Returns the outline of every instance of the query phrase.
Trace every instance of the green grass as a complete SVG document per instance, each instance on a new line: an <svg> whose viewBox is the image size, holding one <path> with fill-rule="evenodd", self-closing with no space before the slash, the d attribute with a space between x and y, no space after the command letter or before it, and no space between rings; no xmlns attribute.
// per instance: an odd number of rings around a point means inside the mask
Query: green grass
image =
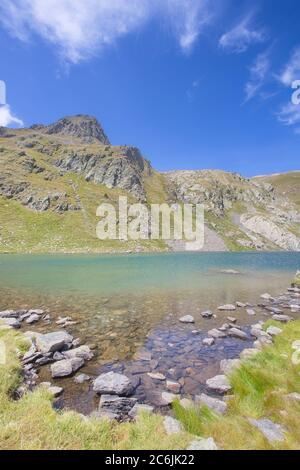
<svg viewBox="0 0 300 470"><path fill-rule="evenodd" d="M295 392L300 393L300 365L293 364L291 359L293 351L292 346L293 342L300 339L300 321L296 321L284 326L273 321L266 323L265 328L272 324L284 329L283 333L276 338L274 345L264 350L251 359L243 362L241 367L232 373L230 380L233 388L232 397L228 403L228 412L223 416L219 416L204 408L184 409L179 403L175 404L175 414L184 424L187 431L206 437L213 437L222 449L271 449L272 447L260 432L249 423L248 418L268 418L282 425L287 431L285 443L277 443L274 447L280 449L300 449L300 404L286 399L285 395Z"/></svg>
<svg viewBox="0 0 300 470"><path fill-rule="evenodd" d="M17 401L12 400L11 394L20 382L20 364L16 354L16 348L24 351L27 345L23 335L14 331L0 329L0 341L4 341L6 348L6 362L0 366L0 450L17 449L26 450L31 449L35 450L58 449L62 450L73 449L135 450L142 449L161 450L184 449L193 438L186 431L172 436L165 434L161 416L144 413L133 423L120 424L106 420L85 417L75 412L69 411L58 412L53 409L51 398L45 389L36 389L36 391L27 393L23 398Z"/></svg>

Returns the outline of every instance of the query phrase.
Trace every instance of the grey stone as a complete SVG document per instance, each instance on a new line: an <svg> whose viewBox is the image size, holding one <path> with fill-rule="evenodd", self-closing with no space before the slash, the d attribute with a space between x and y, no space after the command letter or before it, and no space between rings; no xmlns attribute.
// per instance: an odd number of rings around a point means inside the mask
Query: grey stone
<svg viewBox="0 0 300 470"><path fill-rule="evenodd" d="M131 394L134 388L131 380L127 377L125 375L113 372L109 372L102 374L96 378L93 385L93 389L96 393L103 394L122 395L126 396Z"/></svg>
<svg viewBox="0 0 300 470"><path fill-rule="evenodd" d="M43 353L60 351L66 346L70 346L73 340L72 336L66 332L62 330L62 331L53 332L45 334L38 334L36 337L36 346L39 351Z"/></svg>
<svg viewBox="0 0 300 470"><path fill-rule="evenodd" d="M287 315L280 314L276 314L272 316L273 320L278 321L284 323L286 323L292 320L292 317L291 317Z"/></svg>
<svg viewBox="0 0 300 470"><path fill-rule="evenodd" d="M76 376L75 376L74 380L76 384L81 384L90 380L91 379L89 375L85 374L80 374Z"/></svg>
<svg viewBox="0 0 300 470"><path fill-rule="evenodd" d="M151 413L153 413L154 409L154 407L150 405L144 404L138 404L138 403L133 406L133 408L129 411L128 415L132 418L134 419L139 415L144 412Z"/></svg>
<svg viewBox="0 0 300 470"><path fill-rule="evenodd" d="M226 337L226 334L223 332L215 328L207 332L208 336L209 336L215 339L219 338L223 338Z"/></svg>
<svg viewBox="0 0 300 470"><path fill-rule="evenodd" d="M181 432L183 428L182 427L181 423L177 420L169 416L166 416L163 421L163 423L165 430L168 435L176 434Z"/></svg>
<svg viewBox="0 0 300 470"><path fill-rule="evenodd" d="M226 304L221 306L220 307L219 305L218 310L223 311L234 311L236 310L236 306L232 304Z"/></svg>
<svg viewBox="0 0 300 470"><path fill-rule="evenodd" d="M240 358L243 359L248 359L257 355L259 351L257 349L247 348L240 353Z"/></svg>
<svg viewBox="0 0 300 470"><path fill-rule="evenodd" d="M162 392L161 397L161 401L162 405L169 405L173 403L177 398L178 400L178 396L175 395L175 394L167 392Z"/></svg>
<svg viewBox="0 0 300 470"><path fill-rule="evenodd" d="M244 340L248 339L248 337L246 333L239 329L234 327L234 328L229 329L228 334L229 336Z"/></svg>
<svg viewBox="0 0 300 470"><path fill-rule="evenodd" d="M239 359L231 359L227 360L225 359L220 362L220 368L222 372L226 375L228 375L232 373L232 371L239 367L241 364L241 360Z"/></svg>
<svg viewBox="0 0 300 470"><path fill-rule="evenodd" d="M257 420L249 418L249 422L258 429L262 432L262 433L271 444L275 442L283 442L285 439L285 429L280 425L268 419L263 419Z"/></svg>
<svg viewBox="0 0 300 470"><path fill-rule="evenodd" d="M211 318L213 316L213 312L209 311L205 311L201 313L201 316L204 318Z"/></svg>
<svg viewBox="0 0 300 470"><path fill-rule="evenodd" d="M21 323L20 322L18 319L12 317L8 318L3 318L3 316L0 320L0 324L1 322L1 321L8 327L14 328L17 329L21 327Z"/></svg>
<svg viewBox="0 0 300 470"><path fill-rule="evenodd" d="M176 394L180 393L181 386L180 383L174 381L168 380L166 382L166 386L167 390L171 392Z"/></svg>
<svg viewBox="0 0 300 470"><path fill-rule="evenodd" d="M66 359L56 362L55 363L51 365L51 369L52 377L55 378L68 376L75 372L84 365L84 360L80 358L73 358L71 359Z"/></svg>
<svg viewBox="0 0 300 470"><path fill-rule="evenodd" d="M164 381L166 378L164 374L157 372L148 372L147 374L150 378L161 381Z"/></svg>
<svg viewBox="0 0 300 470"><path fill-rule="evenodd" d="M256 311L253 309L246 309L247 314L251 316L252 316L256 315Z"/></svg>
<svg viewBox="0 0 300 470"><path fill-rule="evenodd" d="M223 401L219 399L215 398L212 397L206 394L202 393L199 397L198 394L195 398L195 399L196 404L204 405L211 409L215 412L220 414L224 414L226 412L227 408L227 404Z"/></svg>
<svg viewBox="0 0 300 470"><path fill-rule="evenodd" d="M210 450L208 451L214 450L218 450L218 448L213 438L208 438L206 439L197 439L193 440L187 448L187 450Z"/></svg>
<svg viewBox="0 0 300 470"><path fill-rule="evenodd" d="M68 350L68 351L63 352L63 355L67 358L69 359L77 357L81 358L88 361L92 359L94 355L93 354L89 347L85 345L82 345L77 348Z"/></svg>
<svg viewBox="0 0 300 470"><path fill-rule="evenodd" d="M274 326L271 326L267 328L266 333L272 336L276 336L280 334L283 330L279 328Z"/></svg>
<svg viewBox="0 0 300 470"><path fill-rule="evenodd" d="M202 342L204 345L208 346L212 346L215 342L214 338L210 337L212 338L204 338Z"/></svg>
<svg viewBox="0 0 300 470"><path fill-rule="evenodd" d="M193 323L195 322L194 318L190 315L187 315L182 317L178 320L182 323Z"/></svg>
<svg viewBox="0 0 300 470"><path fill-rule="evenodd" d="M228 379L225 375L218 375L208 380L207 379L206 384L209 389L218 393L223 394L231 390L231 388L232 388Z"/></svg>
<svg viewBox="0 0 300 470"><path fill-rule="evenodd" d="M36 314L32 314L26 319L26 323L28 324L32 324L38 322L40 318L40 316Z"/></svg>

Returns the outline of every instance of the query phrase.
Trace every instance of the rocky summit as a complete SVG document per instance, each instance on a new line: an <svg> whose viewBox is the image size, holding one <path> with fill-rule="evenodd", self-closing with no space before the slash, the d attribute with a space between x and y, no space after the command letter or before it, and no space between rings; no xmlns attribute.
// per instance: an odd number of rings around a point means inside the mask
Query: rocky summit
<svg viewBox="0 0 300 470"><path fill-rule="evenodd" d="M83 115L64 117L51 125L35 125L29 128L16 129L0 128L0 251L5 252L60 252L145 251L182 250L182 242L166 241L133 241L125 243L120 241L101 242L96 236L95 230L97 222L96 209L103 202L116 204L120 195L127 196L129 202L166 203L202 203L205 209L205 238L204 251L281 250L300 251L300 203L299 199L300 171L276 175L246 178L238 174L215 170L181 171L158 173L136 147L125 145L112 146L102 127L94 117Z"/></svg>

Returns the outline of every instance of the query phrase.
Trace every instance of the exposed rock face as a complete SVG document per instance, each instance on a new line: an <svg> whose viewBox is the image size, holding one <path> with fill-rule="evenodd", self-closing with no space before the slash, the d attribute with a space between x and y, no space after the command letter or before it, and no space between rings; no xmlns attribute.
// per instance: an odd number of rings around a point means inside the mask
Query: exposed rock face
<svg viewBox="0 0 300 470"><path fill-rule="evenodd" d="M47 134L59 134L69 136L73 136L79 138L88 143L92 143L96 140L106 145L111 145L101 126L98 122L96 118L90 116L84 115L78 115L63 118L51 125L44 127L44 130L40 125L39 129L43 129Z"/></svg>
<svg viewBox="0 0 300 470"><path fill-rule="evenodd" d="M300 239L292 233L288 231L285 227L281 227L272 221L265 217L258 215L252 215L244 214L241 218L241 223L249 230L257 234L261 235L265 238L269 240L279 247L284 250L293 251L300 251Z"/></svg>

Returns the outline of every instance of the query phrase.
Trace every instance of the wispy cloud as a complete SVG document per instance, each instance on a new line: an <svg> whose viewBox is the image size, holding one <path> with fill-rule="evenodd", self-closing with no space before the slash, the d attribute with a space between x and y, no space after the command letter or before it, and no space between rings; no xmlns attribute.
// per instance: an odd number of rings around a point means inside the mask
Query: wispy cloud
<svg viewBox="0 0 300 470"><path fill-rule="evenodd" d="M9 30L11 34L23 41L29 40L34 32L47 41L55 45L63 59L73 64L96 55L105 47L112 44L121 37L139 29L150 19L157 16L162 16L170 23L182 50L187 53L192 49L203 28L212 19L212 0L83 0L15 0L1 0L0 9L0 22Z"/></svg>
<svg viewBox="0 0 300 470"><path fill-rule="evenodd" d="M270 61L270 54L269 49L263 53L259 54L256 58L253 64L250 68L250 78L245 87L245 97L244 104L250 100L256 96L261 90L265 82L268 73L270 69L271 62Z"/></svg>
<svg viewBox="0 0 300 470"><path fill-rule="evenodd" d="M294 130L296 134L300 134L300 105L294 105L293 103L289 103L289 104L283 106L277 114L277 117L279 121L280 122L287 126L296 126Z"/></svg>
<svg viewBox="0 0 300 470"><path fill-rule="evenodd" d="M285 66L283 71L279 77L280 82L284 85L287 86L291 86L293 81L295 80L299 80L300 78L300 46L293 51L293 52L288 62Z"/></svg>
<svg viewBox="0 0 300 470"><path fill-rule="evenodd" d="M6 105L4 105L0 106L0 126L7 127L11 126L12 125L22 126L24 125L23 121L12 114L10 107L7 103Z"/></svg>
<svg viewBox="0 0 300 470"><path fill-rule="evenodd" d="M200 80L199 79L196 79L192 82L191 86L187 89L186 94L187 98L190 103L194 101L197 90L198 89L200 84Z"/></svg>
<svg viewBox="0 0 300 470"><path fill-rule="evenodd" d="M253 44L260 43L264 42L267 38L266 31L260 28L256 28L253 24L253 14L249 14L241 21L230 30L221 36L219 40L219 46L228 52L233 53L240 53L244 52Z"/></svg>

